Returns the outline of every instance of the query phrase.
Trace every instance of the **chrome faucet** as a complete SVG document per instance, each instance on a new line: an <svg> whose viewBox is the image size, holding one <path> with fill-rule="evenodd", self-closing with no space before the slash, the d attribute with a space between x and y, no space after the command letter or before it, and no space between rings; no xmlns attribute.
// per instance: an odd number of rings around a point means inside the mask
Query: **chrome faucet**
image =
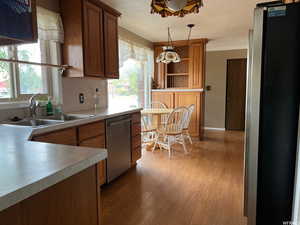
<svg viewBox="0 0 300 225"><path fill-rule="evenodd" d="M29 106L30 116L32 119L36 119L37 113L37 109L39 104L38 103L36 99L36 98L38 95L39 94L35 94L31 96L29 100Z"/></svg>

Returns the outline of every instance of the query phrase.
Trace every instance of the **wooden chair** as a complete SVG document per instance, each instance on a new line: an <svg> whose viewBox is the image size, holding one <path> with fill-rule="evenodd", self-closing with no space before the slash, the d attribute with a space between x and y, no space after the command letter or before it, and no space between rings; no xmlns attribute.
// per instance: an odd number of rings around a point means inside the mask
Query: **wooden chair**
<svg viewBox="0 0 300 225"><path fill-rule="evenodd" d="M183 133L184 137L188 139L190 143L191 144L192 144L192 140L190 135L189 132L189 126L191 121L192 115L195 109L195 105L193 104L187 107L187 108L189 112L188 111L188 116L185 122L184 128L183 129Z"/></svg>
<svg viewBox="0 0 300 225"><path fill-rule="evenodd" d="M151 108L160 109L165 109L169 108L163 103L158 101L153 101L151 104ZM168 116L169 115L162 115L161 118L161 125L165 124L167 120Z"/></svg>
<svg viewBox="0 0 300 225"><path fill-rule="evenodd" d="M187 108L185 107L179 107L175 109L174 109L172 113L168 116L167 122L160 128L157 131L157 135L156 137L154 146L152 151L155 151L157 145L159 145L160 149L164 148L168 150L169 154L169 158L171 158L172 152L171 146L176 143L181 144L186 155L188 152L186 148L185 141L185 139L183 133L184 126L188 117L189 112Z"/></svg>

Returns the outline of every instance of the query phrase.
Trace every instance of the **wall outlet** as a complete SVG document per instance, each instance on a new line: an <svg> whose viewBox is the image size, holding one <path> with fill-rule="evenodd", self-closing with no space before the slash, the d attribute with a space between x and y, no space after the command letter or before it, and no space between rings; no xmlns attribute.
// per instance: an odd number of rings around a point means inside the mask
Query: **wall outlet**
<svg viewBox="0 0 300 225"><path fill-rule="evenodd" d="M85 94L81 93L79 95L79 102L80 104L84 104L85 98L84 100L84 95Z"/></svg>

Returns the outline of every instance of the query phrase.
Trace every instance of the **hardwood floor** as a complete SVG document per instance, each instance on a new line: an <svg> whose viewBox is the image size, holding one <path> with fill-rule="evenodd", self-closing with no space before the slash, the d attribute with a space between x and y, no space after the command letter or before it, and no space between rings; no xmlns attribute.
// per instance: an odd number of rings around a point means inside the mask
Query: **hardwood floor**
<svg viewBox="0 0 300 225"><path fill-rule="evenodd" d="M162 152L158 151L154 153L143 151L143 158L139 161L138 166L127 173L112 183L103 188L102 192L103 212L103 220L102 225L246 225L243 215L243 132L231 132L207 131L205 141L199 142L195 142L193 146L189 145L190 155L184 155L181 149L176 147L176 152L170 161L166 151Z"/></svg>

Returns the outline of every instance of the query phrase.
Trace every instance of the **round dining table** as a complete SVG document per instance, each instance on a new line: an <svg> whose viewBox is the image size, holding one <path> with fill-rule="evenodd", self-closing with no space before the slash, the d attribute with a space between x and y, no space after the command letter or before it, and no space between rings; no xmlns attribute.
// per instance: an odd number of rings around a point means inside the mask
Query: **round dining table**
<svg viewBox="0 0 300 225"><path fill-rule="evenodd" d="M174 109L160 108L148 108L150 109L145 109L141 111L142 116L143 115L147 115L152 117L152 126L157 129L161 125L162 117L162 116L169 115L173 110ZM154 141L153 143L149 143L146 148L147 151L151 151L154 145Z"/></svg>
<svg viewBox="0 0 300 225"><path fill-rule="evenodd" d="M161 125L162 117L162 116L170 114L173 110L174 109L162 108L148 108L150 109L145 109L141 111L141 114L144 115L151 115L153 119L152 124L153 122L152 126L155 128L157 128Z"/></svg>

